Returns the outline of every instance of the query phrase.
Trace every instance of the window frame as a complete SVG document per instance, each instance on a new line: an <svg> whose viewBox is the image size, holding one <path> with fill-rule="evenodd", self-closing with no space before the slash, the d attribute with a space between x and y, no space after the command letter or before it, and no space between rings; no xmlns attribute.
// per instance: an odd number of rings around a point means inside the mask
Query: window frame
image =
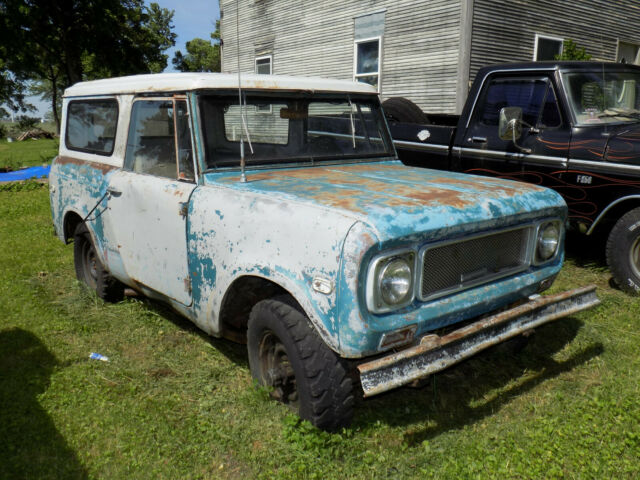
<svg viewBox="0 0 640 480"><path fill-rule="evenodd" d="M559 54L561 55L564 50L564 37L557 37L549 35L540 34L536 33L535 36L533 61L553 61L553 59L547 60L538 60L538 53L539 39L550 40L560 42L560 50Z"/></svg>
<svg viewBox="0 0 640 480"><path fill-rule="evenodd" d="M258 73L258 61L263 60L269 60L269 71L268 75L272 75L273 73L273 55L271 54L267 54L269 55L264 55L255 57L254 62L254 71L257 75Z"/></svg>
<svg viewBox="0 0 640 480"><path fill-rule="evenodd" d="M74 99L69 101L66 106L65 139L64 138L65 148L69 150L107 157L111 157L114 152L117 138L120 108L118 100L116 97L95 97L97 98L79 99ZM116 107L116 115L115 119L113 143L110 151L108 152L72 146L69 141L69 131L70 109L74 103L114 103Z"/></svg>
<svg viewBox="0 0 640 480"><path fill-rule="evenodd" d="M378 80L376 88L378 93L381 93L382 73L382 47L383 35L359 39L354 40L353 74L353 81L358 82L358 78L372 76L377 76ZM364 43L372 42L373 41L378 41L378 68L376 73L368 72L370 73L357 73L358 57L358 45Z"/></svg>
<svg viewBox="0 0 640 480"><path fill-rule="evenodd" d="M194 144L194 132L192 120L192 109L187 95L183 93L176 93L176 94L164 96L138 96L134 97L131 103L128 121L127 136L124 148L123 170L142 175L148 175L156 178L160 178L187 183L197 183L198 179L198 163L195 158L196 154ZM127 156L131 131L134 106L139 101L172 102L174 111L173 126L174 130L173 135L173 142L175 150L174 154L174 158L176 170L176 178L168 177L146 172L135 172L133 162L127 162ZM180 178L180 167L178 142L177 119L175 113L177 110L176 104L180 101L184 101L187 109L189 128L189 141L191 145L193 174L193 179L185 178Z"/></svg>

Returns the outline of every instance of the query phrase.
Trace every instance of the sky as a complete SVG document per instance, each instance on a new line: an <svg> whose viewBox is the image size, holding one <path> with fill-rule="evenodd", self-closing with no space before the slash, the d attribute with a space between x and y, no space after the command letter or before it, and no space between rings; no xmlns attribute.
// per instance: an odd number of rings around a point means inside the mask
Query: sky
<svg viewBox="0 0 640 480"><path fill-rule="evenodd" d="M197 37L209 40L211 34L215 29L215 23L219 16L219 4L218 0L152 0L163 8L174 10L174 14L173 21L174 27L173 31L177 34L176 45L172 48L165 52L168 56L168 65L165 71L175 71L171 62L176 50L180 50L185 53L185 43L190 40ZM29 115L42 116L51 109L49 102L43 102L37 97L29 97L28 101L36 107L37 111ZM153 2L145 0L145 5Z"/></svg>

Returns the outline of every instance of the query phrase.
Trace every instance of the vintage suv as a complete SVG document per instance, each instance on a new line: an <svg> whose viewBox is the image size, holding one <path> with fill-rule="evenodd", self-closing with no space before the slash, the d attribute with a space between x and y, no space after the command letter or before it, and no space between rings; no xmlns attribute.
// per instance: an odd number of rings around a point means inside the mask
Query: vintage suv
<svg viewBox="0 0 640 480"><path fill-rule="evenodd" d="M160 74L78 83L65 91L60 151L50 174L51 209L57 235L65 242L73 241L77 276L105 300L121 300L126 285L149 297L166 302L209 334L247 343L251 375L277 399L294 407L300 416L327 430L349 424L359 383L366 396L414 382L491 346L542 324L598 304L593 286L547 297L536 295L550 286L562 266L566 204L550 189L510 181L407 167L398 162L376 91L368 85L341 81L270 76L243 76L220 74Z"/></svg>

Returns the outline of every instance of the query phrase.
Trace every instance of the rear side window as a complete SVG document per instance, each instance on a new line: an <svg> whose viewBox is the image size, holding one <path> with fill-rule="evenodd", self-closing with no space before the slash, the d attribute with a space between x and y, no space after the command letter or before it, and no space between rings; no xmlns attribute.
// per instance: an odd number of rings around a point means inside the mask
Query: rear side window
<svg viewBox="0 0 640 480"><path fill-rule="evenodd" d="M118 115L118 102L114 99L82 100L68 102L67 113L66 137L65 142L68 149L108 156L112 154L114 147Z"/></svg>

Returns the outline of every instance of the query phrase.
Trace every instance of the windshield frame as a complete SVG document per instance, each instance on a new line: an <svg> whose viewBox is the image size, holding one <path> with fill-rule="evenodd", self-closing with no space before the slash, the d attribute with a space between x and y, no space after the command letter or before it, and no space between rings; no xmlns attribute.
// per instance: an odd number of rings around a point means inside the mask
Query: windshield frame
<svg viewBox="0 0 640 480"><path fill-rule="evenodd" d="M573 121L573 125L577 127L603 127L637 123L640 122L640 69L632 68L621 69L619 68L611 69L605 64L600 66L600 68L596 67L586 70L580 69L560 69L559 75L566 106ZM604 74L604 82L613 80L611 77L617 77L629 75L635 77L638 96L636 100L637 109L628 109L625 114L624 109L616 107L607 107L603 110L599 112L594 112L593 116L586 117L586 113L579 111L576 107L575 96L575 92L572 92L570 84L570 75L593 75L601 79Z"/></svg>
<svg viewBox="0 0 640 480"><path fill-rule="evenodd" d="M365 152L358 152L351 154L343 153L326 157L313 155L284 157L280 160L267 159L256 162L246 161L246 168L250 170L257 170L287 168L305 166L350 164L356 163L388 161L398 159L386 119L382 111L379 95L374 93L368 94L348 92L323 92L284 90L243 89L242 94L245 101L247 97L273 98L275 103L281 100L301 100L308 102L342 101L362 105L370 104L371 108L371 115L380 134L383 146L379 153ZM202 156L203 173L240 170L240 154L232 165L216 165L216 161L211 158L210 145L207 139L208 131L205 104L208 98L230 99L229 105L238 105L238 91L206 89L195 92L198 112L200 132L203 151ZM251 150L245 134L244 136L244 147L246 160L250 158ZM227 135L223 128L222 135ZM365 137L356 135L360 139ZM251 127L248 132L251 136ZM250 139L255 144L256 140Z"/></svg>

